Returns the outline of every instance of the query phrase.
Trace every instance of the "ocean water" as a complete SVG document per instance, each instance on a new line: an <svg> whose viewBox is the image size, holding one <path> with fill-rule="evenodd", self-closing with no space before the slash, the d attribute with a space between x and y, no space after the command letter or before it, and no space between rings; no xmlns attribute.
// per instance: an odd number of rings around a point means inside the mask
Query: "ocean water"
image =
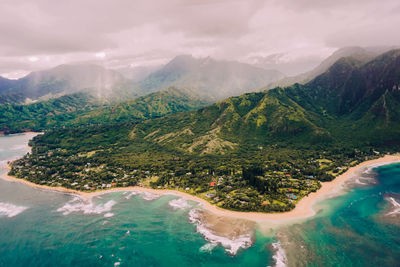
<svg viewBox="0 0 400 267"><path fill-rule="evenodd" d="M286 239L286 252L288 260L294 266L400 266L400 164L397 163L364 170L350 185L347 193L338 197L323 201L317 206L322 210L316 217L302 224L293 225L281 231Z"/></svg>
<svg viewBox="0 0 400 267"><path fill-rule="evenodd" d="M89 201L85 201L78 197L60 193L35 189L19 183L6 181L0 178L0 266L172 266L268 266L272 260L272 253L265 244L272 239L256 233L255 242L250 248L237 251L236 255L231 255L227 248L209 242L197 230L196 224L190 221L190 211L199 207L197 203L184 200L172 195L159 196L148 194L138 194L134 192L119 192L101 195ZM8 160L24 155L28 150L26 144L29 137L25 135L15 135L0 138L0 174L6 173L5 165Z"/></svg>
<svg viewBox="0 0 400 267"><path fill-rule="evenodd" d="M233 241L211 235L196 221L195 210L200 208L197 203L182 199L172 195L159 196L134 192L117 192L98 196L86 201L76 196L35 189L19 183L11 182L0 179L0 266L202 266L399 266L400 252L400 164L394 164L371 170L367 170L355 180L346 194L319 203L317 207L320 211L315 217L304 222L283 227L266 236L256 231L253 244L248 249L246 237ZM0 175L6 172L5 165L8 160L23 156L29 149L25 146L31 135L14 135L0 138Z"/></svg>

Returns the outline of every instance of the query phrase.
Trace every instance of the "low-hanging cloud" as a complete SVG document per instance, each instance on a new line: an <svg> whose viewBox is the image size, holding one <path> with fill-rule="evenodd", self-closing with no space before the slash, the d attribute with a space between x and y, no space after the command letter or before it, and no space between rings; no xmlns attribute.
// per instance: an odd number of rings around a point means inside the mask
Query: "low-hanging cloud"
<svg viewBox="0 0 400 267"><path fill-rule="evenodd" d="M63 63L82 61L91 61L110 67L117 67L166 61L176 55L185 53L197 56L211 56L219 58L245 61L258 56L267 57L272 54L285 54L283 58L295 61L301 59L324 57L336 49L345 46L384 46L399 45L398 25L400 25L400 2L396 0L346 0L330 1L308 0L171 0L167 1L161 0L134 1L130 0L63 0L57 1L47 0L24 1L20 0L2 0L0 4L0 56L2 73L9 73L21 70L28 71L51 67ZM97 52L104 52L106 56L102 58L94 57ZM29 63L29 57L38 57L37 61Z"/></svg>

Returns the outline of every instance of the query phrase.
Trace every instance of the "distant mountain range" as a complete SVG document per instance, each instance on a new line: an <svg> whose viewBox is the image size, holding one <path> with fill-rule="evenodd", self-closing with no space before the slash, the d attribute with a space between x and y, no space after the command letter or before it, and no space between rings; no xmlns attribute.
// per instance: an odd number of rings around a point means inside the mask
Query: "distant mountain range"
<svg viewBox="0 0 400 267"><path fill-rule="evenodd" d="M242 63L231 61L218 61L211 58L207 58L197 59L191 56L185 55L176 57L159 70L151 74L137 84L137 89L140 94L145 94L157 91L163 88L172 86L189 90L202 97L209 100L220 100L230 96L239 95L248 92L255 91L268 84L284 77L284 75L278 71L274 70L266 70Z"/></svg>
<svg viewBox="0 0 400 267"><path fill-rule="evenodd" d="M194 95L202 97L208 101L215 101L234 95L238 95L256 90L272 82L284 77L279 71L261 69L250 65L236 62L218 61L210 58L198 59L188 56L177 56L164 66L160 67L141 67L122 69L118 71L110 70L94 65L63 65L47 70L33 72L25 77L17 80L8 80L0 77L0 103L23 104L54 98L64 95L85 91L98 98L119 102L128 100L140 96L159 91L172 86L178 88L183 89L187 92L191 91Z"/></svg>
<svg viewBox="0 0 400 267"><path fill-rule="evenodd" d="M399 50L393 50L375 58L376 52L359 48L346 48L334 54L310 74L318 76L303 85L298 84L282 89L281 88L229 98L214 105L192 113L182 113L166 117L163 121L150 120L141 125L148 125L146 129L160 129L154 137L187 128L186 122L190 122L190 131L202 141L195 144L207 146L206 140L212 141L222 151L224 147L234 148L234 144L246 143L248 138L264 143L287 138L300 137L309 142L343 140L348 137L345 133L351 129L352 136L356 134L366 140L381 140L389 142L397 142L398 126L400 116L399 95ZM103 124L133 120L142 120L203 107L228 94L237 94L254 84L261 84L273 76L277 77L281 75L274 71L266 71L236 62L220 62L209 58L203 59L195 59L190 56L179 56L157 71L149 75L138 83L125 78L119 73L96 66L90 65L59 66L51 70L33 73L19 80L0 79L0 100L13 103L0 105L0 129L6 129L10 131L39 130L62 126L81 125L96 123ZM26 103L28 97L32 100L50 98L58 95L62 97L27 105L14 103ZM116 101L102 101L98 96L105 96L105 91ZM182 148L191 144L181 144L177 141ZM324 73L317 75L321 70L327 68ZM235 72L239 77L234 80ZM198 151L192 147L190 151ZM348 54L352 56L341 57Z"/></svg>
<svg viewBox="0 0 400 267"><path fill-rule="evenodd" d="M350 47L340 49L314 69L310 71L294 77L285 77L283 73L276 70L268 70L248 64L231 61L220 61L209 58L197 58L187 55L177 56L164 66L143 66L113 70L109 70L97 65L80 64L72 65L61 65L51 69L34 72L18 80L10 80L0 77L0 104L8 103L13 104L28 104L33 102L46 100L66 95L84 91L103 101L115 103L129 100L170 87L174 87L202 98L207 102L221 100L228 97L240 95L244 93L269 89L279 86L283 87L298 83L305 84L326 71L338 60L343 57L351 56L364 63L372 59L387 48L371 48Z"/></svg>

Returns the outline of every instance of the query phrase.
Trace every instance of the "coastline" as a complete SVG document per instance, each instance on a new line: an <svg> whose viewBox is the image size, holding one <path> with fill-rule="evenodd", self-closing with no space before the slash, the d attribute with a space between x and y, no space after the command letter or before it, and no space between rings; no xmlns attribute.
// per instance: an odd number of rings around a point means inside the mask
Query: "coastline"
<svg viewBox="0 0 400 267"><path fill-rule="evenodd" d="M137 191L160 195L167 194L174 195L200 203L204 209L218 216L228 217L253 221L257 223L267 223L271 226L274 224L279 224L296 220L308 218L314 216L317 212L312 208L316 202L339 195L343 191L345 182L349 181L356 174L365 167L377 165L383 165L400 162L400 154L394 155L386 155L380 158L363 162L355 166L350 168L344 173L335 178L333 181L321 183L321 187L317 192L313 192L299 201L294 209L288 212L276 213L244 212L227 210L218 207L201 198L180 191L169 189L154 189L141 187L137 186L113 188L94 192L83 192L62 187L54 187L43 185L39 185L20 178L13 177L8 175L10 168L7 164L7 173L2 176L3 179L21 183L38 189L54 191L81 196L87 200L95 196L114 192Z"/></svg>

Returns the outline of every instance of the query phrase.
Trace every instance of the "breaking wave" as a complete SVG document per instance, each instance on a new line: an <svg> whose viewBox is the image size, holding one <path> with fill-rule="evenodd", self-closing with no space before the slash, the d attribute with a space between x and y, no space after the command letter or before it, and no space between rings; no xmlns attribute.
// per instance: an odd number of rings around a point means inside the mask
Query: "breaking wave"
<svg viewBox="0 0 400 267"><path fill-rule="evenodd" d="M153 200L160 198L160 195L156 194L153 194L149 192L131 191L125 191L123 194L127 200L131 199L132 197L137 195L141 195L142 199L150 201Z"/></svg>
<svg viewBox="0 0 400 267"><path fill-rule="evenodd" d="M95 205L92 201L91 199L87 201L85 201L81 198L79 197L75 197L69 201L63 206L57 209L58 212L62 212L63 215L68 215L72 213L95 214L103 214L104 212L104 217L110 217L114 215L114 214L110 212L112 208L117 202L113 200L111 200L103 204L99 204Z"/></svg>
<svg viewBox="0 0 400 267"><path fill-rule="evenodd" d="M174 199L168 202L169 205L175 209L184 209L190 207L190 205L186 200L182 198L177 198L179 199Z"/></svg>
<svg viewBox="0 0 400 267"><path fill-rule="evenodd" d="M189 213L189 222L196 224L196 228L199 233L203 235L206 240L215 246L220 245L224 247L226 251L232 255L236 255L240 248L244 249L249 248L252 244L252 239L250 234L241 235L236 238L232 239L214 234L211 230L207 229L205 225L202 223L200 214L198 209L192 209ZM202 249L209 249L212 247L210 246L203 246Z"/></svg>
<svg viewBox="0 0 400 267"><path fill-rule="evenodd" d="M5 215L9 218L16 216L21 213L28 209L27 207L23 206L19 206L12 204L8 203L0 202L0 214L4 214Z"/></svg>
<svg viewBox="0 0 400 267"><path fill-rule="evenodd" d="M124 192L125 198L128 200L133 196L140 194L139 193L134 191L132 192Z"/></svg>

